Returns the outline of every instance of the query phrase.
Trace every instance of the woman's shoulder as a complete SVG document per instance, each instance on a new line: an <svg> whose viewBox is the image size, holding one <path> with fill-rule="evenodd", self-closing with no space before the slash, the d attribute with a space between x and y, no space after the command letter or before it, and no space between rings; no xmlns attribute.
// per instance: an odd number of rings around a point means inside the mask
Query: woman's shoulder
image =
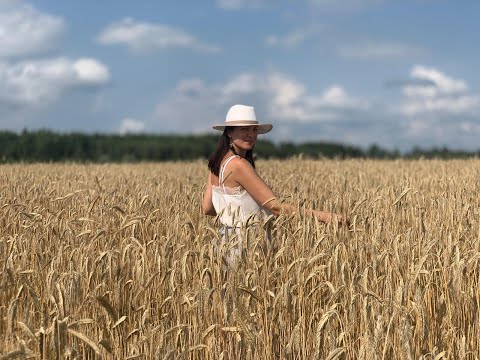
<svg viewBox="0 0 480 360"><path fill-rule="evenodd" d="M231 159L229 163L232 169L237 169L252 168L252 166L248 160L239 156L236 156L232 159Z"/></svg>

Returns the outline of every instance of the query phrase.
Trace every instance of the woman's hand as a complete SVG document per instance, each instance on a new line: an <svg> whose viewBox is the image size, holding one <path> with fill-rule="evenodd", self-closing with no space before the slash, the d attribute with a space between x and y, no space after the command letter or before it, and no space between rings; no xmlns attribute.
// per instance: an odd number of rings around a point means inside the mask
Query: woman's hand
<svg viewBox="0 0 480 360"><path fill-rule="evenodd" d="M338 214L332 214L332 222L337 222L339 225L348 226L346 227L350 226L350 221L346 216Z"/></svg>
<svg viewBox="0 0 480 360"><path fill-rule="evenodd" d="M334 222L339 224L340 225L350 226L350 221L343 215L328 212L317 210L313 210L313 215L319 220L325 223Z"/></svg>

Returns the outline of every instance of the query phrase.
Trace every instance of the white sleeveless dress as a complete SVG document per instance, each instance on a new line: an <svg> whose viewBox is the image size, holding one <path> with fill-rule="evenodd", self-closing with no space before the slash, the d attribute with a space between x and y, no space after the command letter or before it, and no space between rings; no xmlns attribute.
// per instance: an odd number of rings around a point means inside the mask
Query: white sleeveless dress
<svg viewBox="0 0 480 360"><path fill-rule="evenodd" d="M224 186L225 176L225 170L229 162L237 156L235 154L227 159L221 167L219 179L219 186L212 185L212 202L216 212L219 216L220 223L229 228L236 228L261 221L270 215L271 213L257 204L247 191L241 187L229 188Z"/></svg>
<svg viewBox="0 0 480 360"><path fill-rule="evenodd" d="M229 238L233 231L237 234L236 238L237 244L230 249L226 258L228 264L232 266L235 265L237 259L241 256L243 248L241 233L242 228L253 226L256 227L272 213L257 204L257 203L246 190L241 187L230 188L224 186L225 176L225 170L229 162L237 156L234 155L226 159L220 170L219 179L219 186L212 185L212 202L216 212L219 216L219 222L223 225L221 231L223 243Z"/></svg>

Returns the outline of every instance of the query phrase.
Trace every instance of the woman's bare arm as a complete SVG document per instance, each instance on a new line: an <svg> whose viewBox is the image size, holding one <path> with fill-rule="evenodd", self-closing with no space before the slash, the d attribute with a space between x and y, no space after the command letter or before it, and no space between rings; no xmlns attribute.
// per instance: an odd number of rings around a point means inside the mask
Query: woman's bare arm
<svg viewBox="0 0 480 360"><path fill-rule="evenodd" d="M209 172L207 180L207 184L206 187L201 206L202 210L202 212L206 215L216 216L216 212L212 201L212 190L211 173Z"/></svg>
<svg viewBox="0 0 480 360"><path fill-rule="evenodd" d="M246 190L258 204L272 212L273 215L286 214L292 214L297 213L301 210L294 205L280 202L276 197L272 190L257 173L253 167L245 159L234 159L231 166L232 178ZM348 220L344 217L340 215L324 211L309 209L304 209L307 214L312 215L320 221L325 222L338 221L336 222L348 224Z"/></svg>

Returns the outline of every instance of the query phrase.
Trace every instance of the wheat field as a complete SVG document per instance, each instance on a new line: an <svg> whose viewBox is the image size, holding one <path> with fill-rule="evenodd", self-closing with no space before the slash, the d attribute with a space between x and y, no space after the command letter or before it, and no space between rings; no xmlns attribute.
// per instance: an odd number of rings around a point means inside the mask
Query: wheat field
<svg viewBox="0 0 480 360"><path fill-rule="evenodd" d="M207 174L205 162L89 165L73 164L16 164L0 166L0 359L433 359L480 359L480 285L479 160L426 161L308 160L299 158L286 161L257 161L258 170L282 200L308 207L346 213L352 222L350 228L322 224L301 214L270 218L258 227L243 228L246 251L233 269L227 265L221 254L238 240L234 237L219 249L213 246L220 237L215 219L201 215L200 204Z"/></svg>

